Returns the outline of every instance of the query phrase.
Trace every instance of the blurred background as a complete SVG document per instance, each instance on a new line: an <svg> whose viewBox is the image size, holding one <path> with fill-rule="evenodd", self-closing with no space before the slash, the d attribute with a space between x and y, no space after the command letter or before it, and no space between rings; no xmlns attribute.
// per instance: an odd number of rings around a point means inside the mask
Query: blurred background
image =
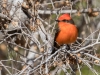
<svg viewBox="0 0 100 75"><path fill-rule="evenodd" d="M100 0L0 0L0 75L100 75L100 47ZM53 44L56 31L57 27L58 29L57 22L54 20L57 20L60 15L65 13L69 13L78 29L78 37L75 43L72 43L71 46L72 51L65 50L67 49L63 47L63 46L53 54L51 54L52 48L54 48Z"/></svg>

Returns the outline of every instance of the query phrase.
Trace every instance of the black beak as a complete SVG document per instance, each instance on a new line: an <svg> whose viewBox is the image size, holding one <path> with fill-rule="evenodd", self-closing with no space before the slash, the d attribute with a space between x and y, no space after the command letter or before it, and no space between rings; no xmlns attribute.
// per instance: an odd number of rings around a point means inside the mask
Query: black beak
<svg viewBox="0 0 100 75"><path fill-rule="evenodd" d="M57 22L61 22L59 20L55 20Z"/></svg>

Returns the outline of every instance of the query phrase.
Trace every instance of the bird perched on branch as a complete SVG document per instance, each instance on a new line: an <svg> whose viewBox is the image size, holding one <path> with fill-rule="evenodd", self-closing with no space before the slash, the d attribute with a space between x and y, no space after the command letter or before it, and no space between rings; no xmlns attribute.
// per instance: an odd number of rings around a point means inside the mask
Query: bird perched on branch
<svg viewBox="0 0 100 75"><path fill-rule="evenodd" d="M78 32L77 28L74 23L74 22L70 16L69 14L65 14L61 15L58 19L59 20L55 20L58 22L58 27L57 31L55 35L54 42L54 49L52 50L52 54L55 53L56 50L60 48L60 46L65 44L69 47L67 48L70 48L69 45L70 44L75 42L77 38L78 34Z"/></svg>

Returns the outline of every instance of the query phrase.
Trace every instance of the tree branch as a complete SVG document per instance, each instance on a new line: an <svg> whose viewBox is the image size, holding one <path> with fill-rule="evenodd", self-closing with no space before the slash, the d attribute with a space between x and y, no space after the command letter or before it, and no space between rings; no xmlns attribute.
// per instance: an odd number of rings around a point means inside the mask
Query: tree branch
<svg viewBox="0 0 100 75"><path fill-rule="evenodd" d="M8 17L6 16L8 15L5 15L1 13L0 12L0 17L4 19L10 20L10 21L12 20Z"/></svg>
<svg viewBox="0 0 100 75"><path fill-rule="evenodd" d="M85 9L77 10L63 10L57 9L59 10L38 10L38 14L50 14L63 13L74 13L78 12L83 13L89 12L89 9ZM100 8L93 8L93 12L100 12Z"/></svg>

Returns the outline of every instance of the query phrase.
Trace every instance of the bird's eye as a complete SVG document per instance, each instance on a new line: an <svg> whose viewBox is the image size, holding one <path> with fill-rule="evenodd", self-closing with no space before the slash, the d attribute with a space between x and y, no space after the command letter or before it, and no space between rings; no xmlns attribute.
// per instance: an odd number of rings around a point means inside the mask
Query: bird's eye
<svg viewBox="0 0 100 75"><path fill-rule="evenodd" d="M68 22L70 21L65 19L63 20L61 21L63 22Z"/></svg>
<svg viewBox="0 0 100 75"><path fill-rule="evenodd" d="M74 24L74 21L72 19L68 20L64 19L63 21L62 19L62 22L66 22L69 23Z"/></svg>

